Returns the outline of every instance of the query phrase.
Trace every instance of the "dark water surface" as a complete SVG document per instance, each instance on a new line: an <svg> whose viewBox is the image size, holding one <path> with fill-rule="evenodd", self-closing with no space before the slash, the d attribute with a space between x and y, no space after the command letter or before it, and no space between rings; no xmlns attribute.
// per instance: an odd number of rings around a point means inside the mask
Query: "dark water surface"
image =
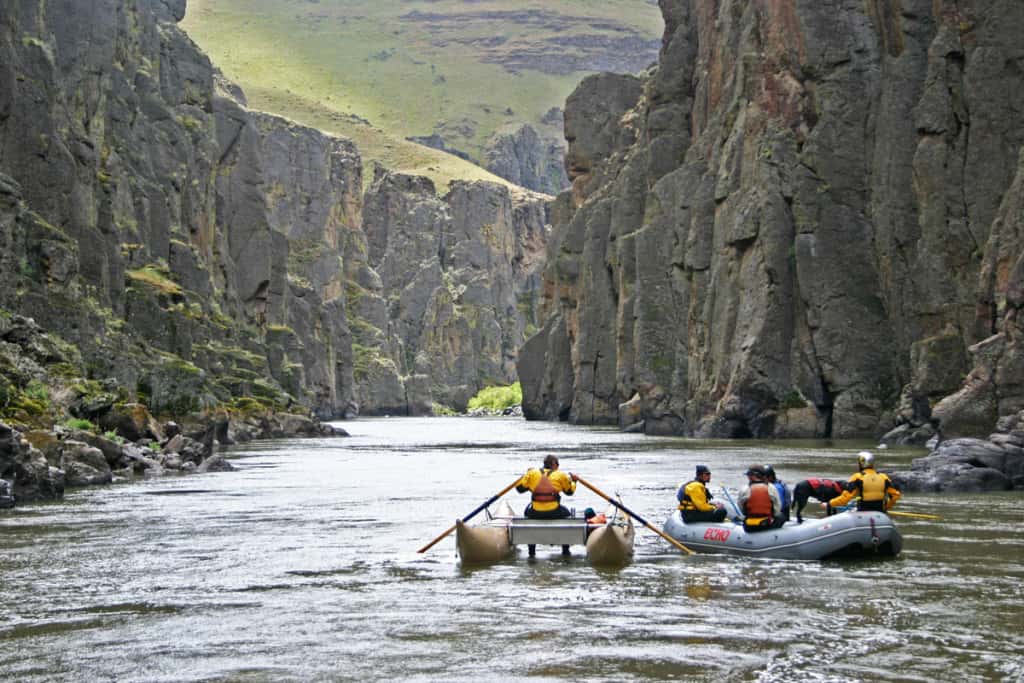
<svg viewBox="0 0 1024 683"><path fill-rule="evenodd" d="M0 514L0 679L23 681L587 680L592 681L1018 681L1024 678L1024 493L971 496L908 495L899 510L942 515L942 522L897 518L905 540L904 554L892 561L814 563L681 555L652 532L638 529L636 561L621 570L598 570L587 564L581 547L567 560L542 547L537 562L525 558L471 571L459 567L451 537L421 556L414 551L553 451L565 470L576 471L659 527L674 503L675 488L701 462L713 468L713 483L739 487L748 463L769 461L790 484L812 475L846 478L856 466L852 453L868 444L702 442L498 419L363 419L343 425L354 435L348 439L275 441L232 449L236 472L144 481L72 492L61 503L27 506ZM881 467L904 466L922 451L877 451ZM581 487L570 505L604 507L598 497ZM527 497L513 496L517 510Z"/></svg>

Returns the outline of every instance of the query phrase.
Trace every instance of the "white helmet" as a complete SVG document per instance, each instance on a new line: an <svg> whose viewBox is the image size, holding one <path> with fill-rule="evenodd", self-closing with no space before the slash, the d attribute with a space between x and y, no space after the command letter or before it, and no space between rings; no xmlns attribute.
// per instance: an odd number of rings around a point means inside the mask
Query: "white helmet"
<svg viewBox="0 0 1024 683"><path fill-rule="evenodd" d="M860 469L870 468L874 468L874 457L872 453L868 451L862 451L858 453L858 464Z"/></svg>

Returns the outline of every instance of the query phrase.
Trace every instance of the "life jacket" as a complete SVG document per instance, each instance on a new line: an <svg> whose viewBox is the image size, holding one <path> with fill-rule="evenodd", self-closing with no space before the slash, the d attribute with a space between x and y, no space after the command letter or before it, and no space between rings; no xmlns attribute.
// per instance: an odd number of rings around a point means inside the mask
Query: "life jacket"
<svg viewBox="0 0 1024 683"><path fill-rule="evenodd" d="M683 510L696 510L698 509L696 505L693 501L688 491L691 485L695 483L700 485L704 489L705 499L709 504L713 496L708 492L704 483L695 479L685 484L683 488L683 494L678 509Z"/></svg>
<svg viewBox="0 0 1024 683"><path fill-rule="evenodd" d="M545 469L541 471L541 476L539 480L532 491L532 501L545 503L550 502L560 502L559 491L547 475L552 471Z"/></svg>
<svg viewBox="0 0 1024 683"><path fill-rule="evenodd" d="M781 482L775 482L771 485L775 487L778 493L782 511L788 510L791 502L789 492L785 485Z"/></svg>
<svg viewBox="0 0 1024 683"><path fill-rule="evenodd" d="M860 492L862 501L866 503L884 501L889 482L888 475L881 474L872 469L865 469L861 474L859 482Z"/></svg>
<svg viewBox="0 0 1024 683"><path fill-rule="evenodd" d="M589 525L603 525L607 523L607 518L604 513L600 513L588 519L587 521Z"/></svg>
<svg viewBox="0 0 1024 683"><path fill-rule="evenodd" d="M767 484L761 483L755 483L750 486L750 491L749 496L744 505L747 518L761 518L765 517L770 518L773 516L773 507Z"/></svg>
<svg viewBox="0 0 1024 683"><path fill-rule="evenodd" d="M830 488L835 491L836 495L841 494L844 489L843 485L840 483L830 479L822 479L812 478L806 480L813 490L816 490L823 487L826 488Z"/></svg>

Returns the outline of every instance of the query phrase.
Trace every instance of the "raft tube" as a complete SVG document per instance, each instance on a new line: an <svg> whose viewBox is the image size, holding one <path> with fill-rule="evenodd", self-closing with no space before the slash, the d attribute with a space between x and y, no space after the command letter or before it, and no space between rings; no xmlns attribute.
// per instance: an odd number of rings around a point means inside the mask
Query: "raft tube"
<svg viewBox="0 0 1024 683"><path fill-rule="evenodd" d="M850 511L818 519L805 518L802 525L790 520L781 528L750 533L740 524L728 521L720 523L701 522L695 523L684 523L677 509L667 519L663 528L665 533L696 552L729 554L749 557L804 560L819 560L837 557L895 557L902 550L902 538L891 519L882 512Z"/></svg>

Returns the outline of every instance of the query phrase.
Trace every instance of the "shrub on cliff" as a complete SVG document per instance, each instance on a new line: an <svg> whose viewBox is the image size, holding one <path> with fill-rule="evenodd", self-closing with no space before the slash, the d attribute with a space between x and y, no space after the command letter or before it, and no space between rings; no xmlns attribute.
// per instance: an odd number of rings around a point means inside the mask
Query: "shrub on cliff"
<svg viewBox="0 0 1024 683"><path fill-rule="evenodd" d="M499 412L507 408L521 404L522 400L522 391L520 383L517 382L509 386L495 386L484 388L468 401L467 410L485 409L491 411Z"/></svg>

